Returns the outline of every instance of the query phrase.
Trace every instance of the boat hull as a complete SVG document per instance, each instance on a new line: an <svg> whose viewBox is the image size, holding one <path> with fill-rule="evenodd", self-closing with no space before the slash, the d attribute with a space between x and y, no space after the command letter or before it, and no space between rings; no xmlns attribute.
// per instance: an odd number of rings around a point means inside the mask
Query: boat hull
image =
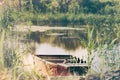
<svg viewBox="0 0 120 80"><path fill-rule="evenodd" d="M69 72L69 68L68 67L57 64L50 62L44 60L36 57L35 62L36 70L39 74L47 76L68 76L72 74Z"/></svg>
<svg viewBox="0 0 120 80"><path fill-rule="evenodd" d="M54 61L50 62L51 60L46 59L48 60L44 59L40 58L41 57L36 57L35 63L36 67L37 70L36 70L39 74L49 76L70 76L75 74L78 75L82 75L87 73L85 72L87 72L89 68L87 64L83 63L53 63L55 62L60 62L58 61ZM55 60L54 58L53 60Z"/></svg>

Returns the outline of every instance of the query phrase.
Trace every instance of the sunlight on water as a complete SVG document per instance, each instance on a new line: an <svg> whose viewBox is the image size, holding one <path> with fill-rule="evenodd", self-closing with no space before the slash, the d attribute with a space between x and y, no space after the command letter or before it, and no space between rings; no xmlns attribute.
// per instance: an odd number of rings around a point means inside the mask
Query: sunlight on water
<svg viewBox="0 0 120 80"><path fill-rule="evenodd" d="M31 33L31 37L30 35L31 39L33 39L36 43L37 41L35 48L36 46L35 50L36 48L35 53L37 55L59 55L57 56L62 55L73 55L75 57L82 59L87 62L89 61L87 61L88 59L88 54L87 49L83 47L81 41L80 42L80 37L85 37L83 38L87 37L85 35L86 33L81 31L71 30L62 30L64 31L58 30L48 30L50 31L42 32L35 32ZM91 58L94 56L95 56L91 66L93 69L94 70L97 72L101 72L100 68L102 63L101 64L101 59L97 56L99 55L93 54Z"/></svg>
<svg viewBox="0 0 120 80"><path fill-rule="evenodd" d="M36 47L36 53L35 51L36 55L72 55L78 57L76 58L80 57L78 58L83 59L86 61L87 61L87 50L80 47L74 51L70 51L60 47L52 46L51 44L45 43L41 43L43 44L37 44ZM95 56L91 66L93 69L94 70L98 72L101 72L100 67L102 63L101 64L101 59L96 55L94 53Z"/></svg>
<svg viewBox="0 0 120 80"><path fill-rule="evenodd" d="M81 58L85 60L87 60L87 50L86 49L82 49L81 47L74 51L69 51L64 49L64 48L53 46L47 43L43 43L43 44L36 45L36 55L71 55Z"/></svg>
<svg viewBox="0 0 120 80"><path fill-rule="evenodd" d="M65 49L63 49L59 47L55 47L49 44L45 43L37 45L36 46L36 55L68 55L70 54L66 52Z"/></svg>

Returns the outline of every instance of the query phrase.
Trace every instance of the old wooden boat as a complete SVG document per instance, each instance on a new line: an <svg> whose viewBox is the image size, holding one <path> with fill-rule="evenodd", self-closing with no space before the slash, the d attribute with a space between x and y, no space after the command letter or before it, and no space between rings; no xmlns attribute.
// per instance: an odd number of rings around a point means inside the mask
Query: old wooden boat
<svg viewBox="0 0 120 80"><path fill-rule="evenodd" d="M76 57L68 54L61 54L63 55L59 54L54 55L56 54L48 54L50 55L46 54L38 54L40 55L36 55L38 60L38 65L36 66L40 66L38 68L38 72L39 70L41 74L49 76L67 76L75 74L80 75L85 74L87 71L89 67L88 68L87 62L82 59Z"/></svg>

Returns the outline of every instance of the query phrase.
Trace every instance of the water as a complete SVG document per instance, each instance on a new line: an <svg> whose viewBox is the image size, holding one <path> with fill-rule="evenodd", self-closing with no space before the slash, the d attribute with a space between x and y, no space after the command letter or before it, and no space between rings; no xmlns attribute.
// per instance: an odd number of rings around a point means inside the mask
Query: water
<svg viewBox="0 0 120 80"><path fill-rule="evenodd" d="M81 38L86 40L87 39L87 35L86 30L77 29L71 28L73 29L66 28L68 29L64 28L60 29L54 28L50 28L49 26L49 29L47 28L40 27L32 31L31 29L31 34L29 35L29 39L31 39L34 43L35 41L35 54L40 55L38 54L49 55L47 54L52 55L69 55L69 54L77 57L82 58L87 61L87 51L85 47L84 49L84 45L81 42ZM118 47L112 47L116 49L109 50L103 47L102 54L103 58L104 57L106 56L106 60L108 56L109 58L111 63L111 59L115 59L112 61L116 62L116 59L118 63L114 64L117 65L119 67L120 67L119 63L120 47L116 46ZM104 64L100 61L102 61L100 57L99 56L99 52L101 55L101 51L100 53L99 50L95 52L94 52L92 56L96 55L95 56L94 59L91 66L92 66L92 70L93 68L96 72L101 73L102 71L102 67L106 67L105 66L101 66ZM27 60L28 61L29 61L31 65L31 61L32 62L30 58L32 58L31 56L27 55L25 55L30 59L26 59L26 56L25 58L26 63L28 64ZM112 52L113 54L113 56L111 56ZM108 65L112 65L110 64L112 63L108 64ZM107 53L110 53L110 56L109 54ZM33 27L32 29L34 29ZM26 31L25 29L24 31ZM104 51L105 49L105 53ZM117 54L117 58L116 56ZM107 66L106 68L108 68Z"/></svg>
<svg viewBox="0 0 120 80"><path fill-rule="evenodd" d="M66 30L60 29L58 30L49 30L42 32L36 31L38 32L32 32L30 36L30 40L31 38L34 42L35 40L36 45L35 48L36 46L35 50L36 48L35 53L37 55L59 55L57 56L62 55L72 55L77 58L84 59L82 60L87 62L87 51L82 44L80 40L81 35L82 36L85 36L86 32L85 34L85 31L78 29L74 29L70 30L72 29L68 30L70 29ZM83 71L78 68L71 68L71 70L75 70L77 74L82 74L84 72L78 73L77 72L77 70L81 71ZM85 72L87 71L85 67ZM74 73L73 71L72 73Z"/></svg>
<svg viewBox="0 0 120 80"><path fill-rule="evenodd" d="M87 62L88 62L87 59L88 55L87 54L87 50L88 49L84 48L83 42L82 44L81 40L82 39L86 40L87 38L87 34L86 30L82 28L83 29L75 28L69 28L71 29L67 28L63 27L64 28L57 27L59 28L55 27L37 27L37 29L33 27L31 27L31 34L29 35L29 39L31 39L34 43L35 41L35 54L37 55L41 54L42 55L72 55L77 57L78 58L82 59ZM101 60L96 53L91 56L94 56L95 55L94 59L92 63L92 68L97 72L101 72L100 68L101 64ZM19 28L18 30L20 30Z"/></svg>
<svg viewBox="0 0 120 80"><path fill-rule="evenodd" d="M36 42L37 42L36 47L36 52L34 52L38 55L40 54L51 55L71 55L81 58L79 59L83 59L87 61L87 51L83 46L80 40L80 37L85 37L85 32L82 31L78 29L79 30L50 30L43 32L33 32L30 37L30 38Z"/></svg>
<svg viewBox="0 0 120 80"><path fill-rule="evenodd" d="M86 47L85 49L83 43L81 43L81 39L82 39L86 40L87 38L87 34L86 30L82 28L83 29L75 28L70 28L60 27L62 28L58 27L40 27L35 30L33 30L35 28L32 28L32 30L34 31L32 31L30 35L30 39L31 39L36 43L35 50L36 48L35 54L37 55L41 54L50 55L69 55L69 54L80 58L85 60L86 62L87 60L87 52ZM101 53L99 52L94 52L92 56L95 56L91 66L92 66L92 68L96 71L100 73L101 71L101 65L103 65L101 58L100 58L98 53Z"/></svg>

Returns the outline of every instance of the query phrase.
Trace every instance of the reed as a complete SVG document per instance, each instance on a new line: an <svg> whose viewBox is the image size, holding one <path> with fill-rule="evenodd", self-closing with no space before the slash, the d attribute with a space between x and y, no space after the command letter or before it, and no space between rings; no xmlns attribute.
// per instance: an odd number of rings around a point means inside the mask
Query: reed
<svg viewBox="0 0 120 80"><path fill-rule="evenodd" d="M4 39L5 35L5 31L3 29L2 34L0 40L0 56L3 67L4 65L4 60L3 49Z"/></svg>
<svg viewBox="0 0 120 80"><path fill-rule="evenodd" d="M37 13L33 8L37 7L31 2L29 6L30 9L32 8L32 10L26 9L27 5L28 4L22 4L21 6L21 10L17 9L18 6L15 7L15 4L12 4L12 2L9 4L2 5L2 7L0 6L1 11L0 16L0 66L0 80L1 78L1 74L3 74L2 78L5 74L7 79L9 75L9 80L18 80L22 79L27 80L33 80L42 79L41 75L37 74L34 69L30 72L24 70L25 65L21 62L21 61L23 57L19 51L19 47L11 48L6 47L5 44L6 43L7 43L6 39L11 39L13 38L9 35L13 33L10 30L11 26L12 28L17 24L25 23L23 24L27 25L26 24L30 26L34 24L37 25L50 25L56 23L57 26L58 24L66 26L68 24L72 25L76 24L81 25L85 25L87 26L86 29L87 34L85 34L86 36L85 37L87 38L80 37L80 40L84 47L87 49L88 53L88 65L91 66L92 60L94 57L92 56L94 51L96 51L102 59L101 70L103 71L103 69L105 66L110 67L111 70L118 69L120 69L120 59L116 57L119 56L120 56L119 44L120 40L120 23L119 25L120 19L119 14L120 12L118 3L114 2L110 2L107 0L100 0L104 2L100 3L106 5L95 13L91 12L92 11L94 11L89 8L85 9L85 7L80 7L79 9L83 12L75 11L78 13L71 13L72 10L64 10L69 12L62 12L60 11L65 11L58 8L57 13L55 12L53 15L47 8L48 4L46 4L43 0L43 5L40 6L42 7L44 5L43 9L42 9ZM104 76L104 72L102 72L100 73L97 74L102 78ZM31 47L28 42L27 48L29 48ZM8 64L12 65L11 68ZM41 10L47 10L45 12L43 11ZM30 34L31 31L30 30L28 34ZM97 6L95 3L93 5ZM113 60L111 64L111 59ZM12 62L7 62L10 60ZM24 53L27 54L28 52ZM8 0L3 0L6 1ZM109 3L106 2L108 1ZM90 9L91 11L89 12ZM5 46L6 48L3 47ZM118 1L120 0L116 0ZM11 54L11 58L10 56Z"/></svg>

